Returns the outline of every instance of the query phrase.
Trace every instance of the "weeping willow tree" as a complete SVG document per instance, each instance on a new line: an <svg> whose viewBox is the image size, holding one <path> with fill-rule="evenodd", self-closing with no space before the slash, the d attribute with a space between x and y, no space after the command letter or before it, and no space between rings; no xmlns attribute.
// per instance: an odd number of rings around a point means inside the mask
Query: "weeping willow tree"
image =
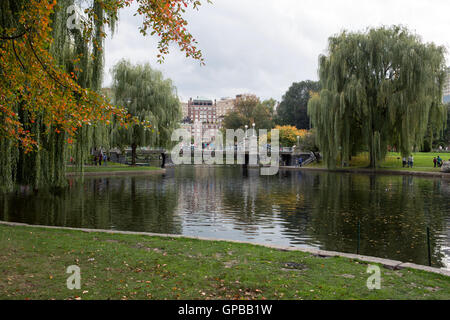
<svg viewBox="0 0 450 320"><path fill-rule="evenodd" d="M308 104L308 112L313 127L317 129L317 141L328 167L333 169L339 163L349 163L351 156L363 151L369 151L370 168L376 168L385 157L389 146L395 146L405 158L410 155L414 148L420 146L429 130L436 131L443 131L446 115L442 100L443 86L445 79L445 49L434 44L424 44L418 36L410 33L406 28L395 26L368 30L363 33L354 33L344 32L329 39L328 55L324 55L319 58L319 76L322 89L319 94L313 96Z"/></svg>
<svg viewBox="0 0 450 320"><path fill-rule="evenodd" d="M99 95L103 70L103 43L106 27L114 29L119 11L135 3L137 12L143 19L140 31L144 36L150 33L158 37L158 59L161 63L169 50L169 45L175 42L187 55L203 64L202 52L196 47L196 41L186 28L187 22L184 18L185 8L190 6L196 9L201 5L199 0L163 0L142 0L1 0L0 6L0 190L9 191L19 184L28 185L37 188L42 186L59 187L66 185L65 166L70 156L74 156L81 169L91 147L100 146L107 147L111 132L106 127L113 119L121 124L136 123L135 119L127 116L127 110L112 105ZM77 22L80 13L83 17ZM164 135L164 129L159 134Z"/></svg>
<svg viewBox="0 0 450 320"><path fill-rule="evenodd" d="M7 191L11 190L15 184L29 185L35 189L45 186L56 188L65 186L67 182L65 175L66 163L71 154L75 155L78 164L82 164L90 147L99 144L107 144L109 138L107 128L103 125L92 126L84 125L78 129L74 146L69 149L68 138L67 134L56 125L49 126L44 124L43 119L46 115L44 111L35 115L24 108L25 101L19 94L14 102L16 106L15 110L23 129L32 134L38 148L35 152L29 152L20 145L15 144L0 135L0 174L1 178L0 189ZM106 12L100 0L79 1L71 0L59 0L50 16L51 32L52 41L48 47L48 51L58 66L63 72L72 73L80 87L100 92L103 72L103 36L105 25L110 25L113 29L117 19L113 13ZM26 0L3 0L0 5L1 29L14 28L26 30L24 34L31 31L21 25L20 18L26 8ZM92 14L84 19L91 20L93 31L86 30L88 24L81 24L71 27L68 22L75 12L69 10L71 6L82 4L92 10ZM28 72L23 51L16 50L17 64L21 65L23 71ZM43 67L50 76L54 77L46 68L44 63ZM24 83L24 86L33 87L32 83ZM36 59L39 59L38 53L34 52ZM38 51L29 43L32 50ZM37 89L32 87L29 91ZM83 103L80 98L79 104Z"/></svg>
<svg viewBox="0 0 450 320"><path fill-rule="evenodd" d="M150 123L152 128L147 128L141 125L133 125L126 128L115 125L111 134L112 144L118 147L131 146L132 150L132 164L136 165L136 153L137 147L167 147L171 145L171 136L173 131L177 126L182 117L180 105L175 88L170 79L164 79L162 73L151 68L149 64L141 65L133 65L127 61L123 60L114 66L112 71L113 75L113 84L112 89L114 93L114 104L126 107L131 115L136 117L143 123Z"/></svg>
<svg viewBox="0 0 450 320"><path fill-rule="evenodd" d="M105 9L104 0L59 0L56 10L52 17L53 25L53 36L54 42L50 50L53 55L57 58L59 63L67 72L75 75L77 83L82 87L101 93L104 68L104 38L105 30L107 26L113 35L117 22L117 12ZM110 143L109 126L102 124L95 125L85 125L77 131L75 142L68 151L69 156L73 156L78 168L82 173L86 161L90 154L91 150L103 147L109 149ZM90 10L91 14L82 16L74 9L83 7ZM91 19L91 24L86 23Z"/></svg>

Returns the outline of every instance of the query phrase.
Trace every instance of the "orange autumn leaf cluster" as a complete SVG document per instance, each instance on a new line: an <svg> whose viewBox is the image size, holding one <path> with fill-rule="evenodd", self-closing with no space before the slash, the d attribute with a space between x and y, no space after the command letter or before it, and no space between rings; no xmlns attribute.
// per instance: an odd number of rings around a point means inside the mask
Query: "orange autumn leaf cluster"
<svg viewBox="0 0 450 320"><path fill-rule="evenodd" d="M140 28L140 32L145 36L149 34L158 36L159 40L158 47L159 54L157 55L159 62L164 62L164 56L169 53L169 44L176 43L179 47L181 51L185 52L186 56L198 60L204 65L202 53L197 47L197 41L187 29L188 22L184 19L183 15L187 8L191 7L196 10L201 6L201 1L197 0L103 0L102 5L103 9L109 13L104 19L105 23L109 24L111 17L117 17L117 13L121 8L129 7L135 2L137 6L137 13L144 19ZM89 35L94 31L93 25L88 22L85 26L85 33ZM91 17L95 17L94 8L86 9L87 16ZM205 0L210 4L211 0Z"/></svg>
<svg viewBox="0 0 450 320"><path fill-rule="evenodd" d="M17 28L0 28L0 137L16 142L27 152L37 149L36 137L27 129L38 119L47 132L65 133L69 143L73 142L76 133L79 128L100 123L108 124L113 117L124 127L139 121L129 115L127 109L109 104L101 95L79 86L73 73L68 74L58 66L49 52L49 48L52 42L50 24L50 17L57 4L57 0L28 0L20 12ZM187 6L198 7L200 1L182 0L106 0L102 2L105 10L117 14L118 10L136 1L139 7L137 12L145 18L141 31L145 35L149 28L160 36L159 49L161 56L168 53L168 45L175 41L186 55L203 62L201 53L195 46L195 40L186 29L187 22L181 16ZM86 25L85 35L93 30L92 26ZM27 115L26 119L19 116L25 111ZM149 123L138 123L150 127ZM109 18L105 18L105 23L109 23Z"/></svg>
<svg viewBox="0 0 450 320"><path fill-rule="evenodd" d="M161 63L164 59L164 55L169 54L169 44L173 42L177 43L181 51L185 52L186 57L191 57L198 60L204 65L204 62L201 51L196 48L197 42L187 29L188 22L184 19L182 15L190 5L196 10L202 3L197 0L136 0L139 6L138 11L144 18L143 24L140 31L143 35L147 35L149 29L152 35L157 34L160 39L158 47L159 53L158 58ZM130 4L133 1L125 1Z"/></svg>

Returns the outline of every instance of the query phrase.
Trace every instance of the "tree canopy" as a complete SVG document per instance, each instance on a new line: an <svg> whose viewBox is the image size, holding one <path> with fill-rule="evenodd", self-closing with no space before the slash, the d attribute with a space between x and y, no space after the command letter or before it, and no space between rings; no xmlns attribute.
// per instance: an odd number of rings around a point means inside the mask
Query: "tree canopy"
<svg viewBox="0 0 450 320"><path fill-rule="evenodd" d="M281 125L289 125L294 126L300 129L310 129L310 120L307 113L307 106L312 92L318 92L320 89L320 82L308 81L293 83L286 93L285 93L277 110L277 123Z"/></svg>
<svg viewBox="0 0 450 320"><path fill-rule="evenodd" d="M243 98L236 101L234 110L226 115L223 122L223 127L226 129L243 129L246 124L251 130L253 122L255 124L255 129L265 129L269 130L273 128L273 108L276 102L272 99L261 102L259 98L251 96Z"/></svg>
<svg viewBox="0 0 450 320"><path fill-rule="evenodd" d="M292 147L295 145L308 134L308 131L304 129L297 129L296 127L292 126L281 126L277 125L274 129L279 130L279 136L280 146L287 147ZM271 132L269 132L268 135L268 140L272 139L271 138ZM297 137L299 137L299 140L297 140Z"/></svg>
<svg viewBox="0 0 450 320"><path fill-rule="evenodd" d="M65 162L70 154L74 154L81 166L90 146L108 138L104 129L112 120L126 127L138 123L137 119L132 117L125 108L110 104L100 93L103 70L103 43L108 25L113 31L120 10L136 2L137 13L144 19L140 31L144 35L150 33L159 37L158 58L162 63L171 43L176 43L187 56L203 62L202 54L197 48L195 40L187 29L187 22L183 17L187 7L199 8L200 0L84 0L84 17L76 28L69 27L70 7L79 2L75 0L2 0L0 4L0 93L0 189L10 190L15 183L29 184L35 187L40 185L59 186L65 183Z"/></svg>
<svg viewBox="0 0 450 320"><path fill-rule="evenodd" d="M149 64L139 65L133 65L127 61L123 60L114 66L113 71L113 84L112 88L114 97L115 104L126 106L130 115L137 118L140 122L126 128L119 126L113 129L112 140L112 145L121 147L130 145L133 149L133 164L135 164L135 149L139 146L159 146L163 147L168 146L171 142L171 136L173 131L177 126L182 117L180 103L174 87L170 79L164 79L162 73L151 68ZM146 122L151 123L151 128L141 124Z"/></svg>
<svg viewBox="0 0 450 320"><path fill-rule="evenodd" d="M369 151L370 167L377 167L386 154L389 146L395 147L405 156L410 155L414 148L421 145L427 130L441 131L447 114L442 102L442 95L445 76L445 49L432 43L424 44L418 36L409 32L406 28L394 26L389 28L385 27L354 33L344 31L340 34L329 38L328 54L319 57L319 73L322 90L312 97L308 105L308 111L312 124L316 128L317 141L328 167L335 167L339 160L348 163L351 156L361 151Z"/></svg>
<svg viewBox="0 0 450 320"><path fill-rule="evenodd" d="M446 127L442 134L442 135L435 136L434 142L431 136L428 142L430 144L430 148L439 148L439 146L445 147L450 146L450 103L446 103L447 120Z"/></svg>

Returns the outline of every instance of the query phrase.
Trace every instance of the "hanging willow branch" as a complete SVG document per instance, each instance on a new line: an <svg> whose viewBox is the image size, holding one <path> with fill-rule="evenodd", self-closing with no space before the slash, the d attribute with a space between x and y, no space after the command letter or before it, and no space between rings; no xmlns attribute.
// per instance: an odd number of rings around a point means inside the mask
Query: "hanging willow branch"
<svg viewBox="0 0 450 320"><path fill-rule="evenodd" d="M130 114L138 118L141 122L151 124L151 128L140 125L129 126L127 129L118 127L114 128L112 136L112 142L114 146L122 147L126 145L143 146L154 146L165 147L170 144L172 131L176 128L181 117L181 112L179 100L176 94L176 90L172 83L169 79L164 79L162 73L151 68L149 64L141 65L133 65L127 61L123 60L114 66L113 71L113 87L115 104L127 107Z"/></svg>
<svg viewBox="0 0 450 320"><path fill-rule="evenodd" d="M443 85L445 78L445 49L432 44L423 44L418 36L410 33L405 28L396 26L389 28L384 27L369 30L364 33L352 33L344 32L329 39L328 55L319 57L319 75L323 90L312 98L308 105L308 111L312 124L317 130L317 141L323 153L327 166L332 168L339 164L348 164L352 155L368 150L371 168L377 168L386 155L389 146L397 148L404 156L408 156L416 148L422 145L424 137L430 127L435 131L442 131L446 116L442 100Z"/></svg>
<svg viewBox="0 0 450 320"><path fill-rule="evenodd" d="M176 42L188 56L203 62L202 54L196 47L196 42L186 28L187 22L183 16L187 7L197 8L201 2L197 0L83 0L85 18L79 30L69 30L67 24L69 17L68 8L81 2L74 0L0 0L0 115L0 190L11 190L13 185L26 184L36 188L44 186L59 187L65 184L65 166L70 157L74 155L79 166L84 164L91 148L110 146L111 129L106 126L114 121L121 125L135 125L139 122L129 116L126 109L110 105L100 94L104 64L103 47L106 27L113 31L120 10L136 2L136 12L144 18L141 32L145 35L147 31L157 33L160 40L158 48L161 55L167 54L170 42ZM159 110L153 110L143 117L144 124L151 122L161 126L151 138L157 141L165 141L173 123L170 119L177 117L173 110L163 113ZM158 105L174 105L172 102L158 102ZM161 94L165 95L167 91L161 90Z"/></svg>

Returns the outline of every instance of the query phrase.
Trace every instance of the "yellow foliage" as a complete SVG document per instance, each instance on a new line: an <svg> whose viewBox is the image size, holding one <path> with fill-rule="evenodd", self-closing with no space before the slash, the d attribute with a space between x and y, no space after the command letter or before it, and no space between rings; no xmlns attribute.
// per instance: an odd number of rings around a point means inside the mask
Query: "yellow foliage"
<svg viewBox="0 0 450 320"><path fill-rule="evenodd" d="M294 126L291 126L288 125L284 126L277 126L273 129L279 130L280 144L282 146L287 147L291 147L297 144L297 135L301 138L305 137L309 132L308 130L302 129L298 129ZM268 136L269 140L271 138L271 134L269 132Z"/></svg>

